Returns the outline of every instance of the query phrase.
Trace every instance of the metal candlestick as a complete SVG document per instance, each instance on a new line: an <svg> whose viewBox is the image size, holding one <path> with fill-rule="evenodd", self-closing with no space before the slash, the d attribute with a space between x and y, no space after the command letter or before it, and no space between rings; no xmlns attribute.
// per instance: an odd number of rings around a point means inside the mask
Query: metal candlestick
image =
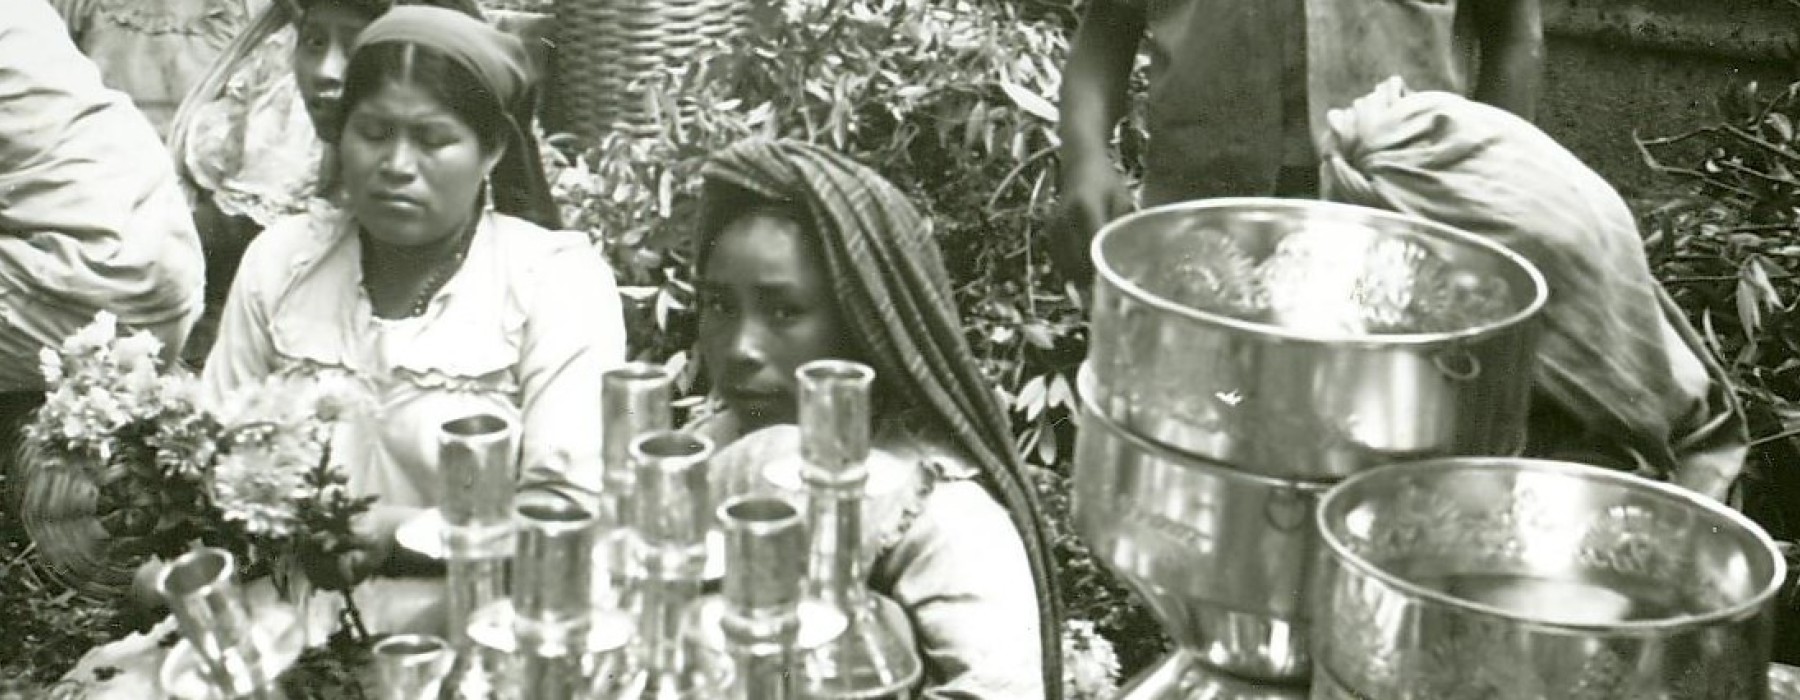
<svg viewBox="0 0 1800 700"><path fill-rule="evenodd" d="M834 359L811 362L796 370L799 383L799 417L805 466L803 478L808 490L811 541L805 585L807 596L837 610L846 620L849 628L835 640L805 654L803 665L805 692L811 698L903 697L920 681L922 664L907 636L889 627L890 622L880 612L880 597L868 589L864 575L862 526L870 435L870 396L875 374L869 366Z"/></svg>

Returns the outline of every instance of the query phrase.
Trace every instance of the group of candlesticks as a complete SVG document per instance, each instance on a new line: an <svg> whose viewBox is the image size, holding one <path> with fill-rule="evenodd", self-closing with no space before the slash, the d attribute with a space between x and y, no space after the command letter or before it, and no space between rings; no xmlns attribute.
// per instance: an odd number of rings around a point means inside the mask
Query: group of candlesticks
<svg viewBox="0 0 1800 700"><path fill-rule="evenodd" d="M921 661L894 603L866 587L862 525L870 436L871 367L852 362L825 359L798 368L803 497L773 487L720 495L707 470L717 446L706 437L672 429L673 376L657 365L633 364L608 372L604 380L603 488L597 500L576 489L519 485L517 427L504 417L480 413L444 423L439 433L448 639L412 634L386 637L374 645L373 695L385 700L500 699L674 700L728 698L759 700L910 697L922 679ZM215 697L274 697L278 684L243 678L263 665L232 660L234 655L269 655L250 634L217 629L222 624L248 625L245 614L195 616L176 604L176 618L207 672Z"/></svg>

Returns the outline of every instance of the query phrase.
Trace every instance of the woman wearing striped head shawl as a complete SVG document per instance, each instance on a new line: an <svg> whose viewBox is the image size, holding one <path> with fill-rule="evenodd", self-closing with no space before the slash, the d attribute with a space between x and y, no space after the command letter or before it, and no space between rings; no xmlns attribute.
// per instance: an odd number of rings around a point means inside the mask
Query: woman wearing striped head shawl
<svg viewBox="0 0 1800 700"><path fill-rule="evenodd" d="M798 454L795 368L814 359L837 358L864 362L876 370L870 499L866 519L874 559L869 584L904 607L924 663L924 697L1060 698L1057 612L1042 518L1012 441L1006 416L965 341L946 272L928 223L892 184L848 158L802 142L753 140L720 152L706 165L696 278L700 299L699 356L723 411L702 424L699 430L729 444L712 463L724 491L755 489L765 464Z"/></svg>

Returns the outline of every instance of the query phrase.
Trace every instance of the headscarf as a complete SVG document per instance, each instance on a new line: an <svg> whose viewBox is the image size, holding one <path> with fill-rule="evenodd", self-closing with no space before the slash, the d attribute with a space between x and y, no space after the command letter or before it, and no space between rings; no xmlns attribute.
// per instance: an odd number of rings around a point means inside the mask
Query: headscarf
<svg viewBox="0 0 1800 700"><path fill-rule="evenodd" d="M536 145L528 130L536 104L535 77L529 53L520 39L466 14L436 6L408 5L395 7L367 26L358 37L351 60L366 47L387 43L402 43L426 47L465 69L501 105L506 150L491 179L495 209L553 229L561 227L559 212L551 198Z"/></svg>
<svg viewBox="0 0 1800 700"><path fill-rule="evenodd" d="M702 260L713 239L734 216L744 213L726 190L733 187L793 208L804 217L821 250L838 304L885 387L901 393L904 405L914 407L943 429L981 470L987 486L1005 506L1024 540L1037 586L1043 637L1045 686L1051 697L1060 697L1060 616L1048 546L1049 538L1031 483L1014 448L1008 419L964 338L948 275L929 224L898 189L875 172L837 153L801 141L756 139L739 143L714 155L701 172L705 180L699 242Z"/></svg>
<svg viewBox="0 0 1800 700"><path fill-rule="evenodd" d="M1534 125L1508 112L1445 92L1411 92L1395 78L1345 109L1331 112L1321 179L1326 198L1404 212L1490 238L1524 255L1543 272L1551 289L1537 354L1536 389L1566 415L1550 421L1539 420L1540 406L1533 405L1532 450L1546 446L1540 433L1573 432L1572 438L1627 453L1617 465L1719 497L1739 471L1748 442L1743 419L1725 377L1682 314L1651 275L1633 214L1611 185Z"/></svg>
<svg viewBox="0 0 1800 700"><path fill-rule="evenodd" d="M481 19L486 19L477 0L281 0L277 4L291 18L296 20L315 7L328 4L342 5L365 12L371 16L380 16L393 7L399 5L420 5L435 6L457 11Z"/></svg>

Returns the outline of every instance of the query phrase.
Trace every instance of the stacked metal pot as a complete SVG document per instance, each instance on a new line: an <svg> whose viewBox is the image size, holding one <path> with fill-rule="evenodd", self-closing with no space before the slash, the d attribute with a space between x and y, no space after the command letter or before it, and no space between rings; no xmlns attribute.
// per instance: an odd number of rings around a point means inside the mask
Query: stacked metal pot
<svg viewBox="0 0 1800 700"><path fill-rule="evenodd" d="M1299 200L1227 199L1178 204L1139 212L1105 227L1092 245L1097 269L1089 355L1081 374L1074 503L1078 528L1095 554L1148 601L1180 649L1127 688L1124 698L1306 698L1313 669L1310 583L1320 548L1314 520L1318 498L1342 479L1385 462L1428 456L1518 453L1523 447L1536 325L1532 322L1548 299L1544 278L1522 257L1484 239L1419 220L1357 207Z"/></svg>
<svg viewBox="0 0 1800 700"><path fill-rule="evenodd" d="M1773 600L1785 579L1785 563L1766 533L1730 509L1680 488L1592 466L1522 459L1537 321L1550 293L1529 261L1486 239L1396 214L1319 202L1244 199L1195 202L1142 211L1103 228L1092 247L1098 271L1089 358L1081 373L1075 495L1077 526L1097 557L1146 598L1180 648L1126 688L1123 698L1381 700L1786 698L1769 663Z"/></svg>

